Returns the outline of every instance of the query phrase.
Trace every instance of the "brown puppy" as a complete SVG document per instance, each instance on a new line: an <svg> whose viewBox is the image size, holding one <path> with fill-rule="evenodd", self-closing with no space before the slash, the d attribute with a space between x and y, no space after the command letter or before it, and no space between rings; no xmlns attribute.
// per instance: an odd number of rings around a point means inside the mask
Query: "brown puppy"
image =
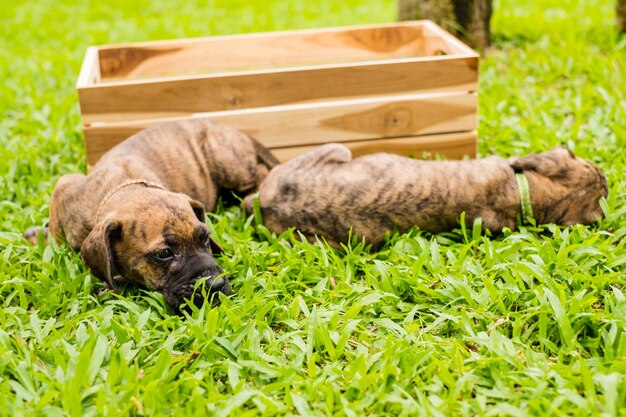
<svg viewBox="0 0 626 417"><path fill-rule="evenodd" d="M78 174L65 175L58 182L51 197L49 231L58 240L64 240L81 253L82 257L95 276L105 281L111 288L115 288L114 277L120 276L127 280L163 293L168 304L177 309L193 292L194 285L200 277L209 277L204 285L211 292L229 292L229 278L220 275L224 272L214 261L212 254L221 250L209 235L205 220L205 209L213 210L220 191L227 189L243 192L253 191L277 162L270 152L253 139L234 129L204 120L196 120L165 124L143 130L107 152L87 176ZM36 240L38 231L33 228L25 233L29 240ZM204 298L198 293L193 301L199 305Z"/></svg>
<svg viewBox="0 0 626 417"><path fill-rule="evenodd" d="M400 156L382 153L365 156L352 160L350 151L340 144L328 144L273 169L262 184L259 191L259 201L264 223L269 229L279 233L294 226L308 238L318 235L335 245L348 240L350 227L358 235L375 244L383 240L386 232L396 227L403 232L413 226L432 232L449 230L457 226L462 212L466 212L466 221L471 225L476 218L482 218L484 227L497 232L504 227L514 228L520 212L520 197L515 172L523 172L528 179L534 218L539 224L554 223L569 225L577 223L590 224L603 215L598 200L608 192L604 176L594 165L574 155L563 147L541 154L508 160L496 157L467 161L422 161ZM245 199L248 211L252 211L253 195Z"/></svg>

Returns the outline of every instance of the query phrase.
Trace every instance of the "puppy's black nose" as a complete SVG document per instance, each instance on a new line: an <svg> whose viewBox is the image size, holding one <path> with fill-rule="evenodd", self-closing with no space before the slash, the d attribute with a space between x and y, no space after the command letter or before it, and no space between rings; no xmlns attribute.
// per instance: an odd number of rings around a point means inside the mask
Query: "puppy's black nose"
<svg viewBox="0 0 626 417"><path fill-rule="evenodd" d="M223 276L220 276L213 280L210 285L210 292L219 292L226 293L229 291L230 287L228 278Z"/></svg>

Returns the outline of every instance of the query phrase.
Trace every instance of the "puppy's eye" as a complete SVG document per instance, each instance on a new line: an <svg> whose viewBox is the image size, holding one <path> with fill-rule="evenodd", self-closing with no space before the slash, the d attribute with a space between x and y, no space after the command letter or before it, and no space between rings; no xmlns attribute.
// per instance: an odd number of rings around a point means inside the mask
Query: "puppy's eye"
<svg viewBox="0 0 626 417"><path fill-rule="evenodd" d="M173 253L171 249L169 248L165 248L155 253L154 255L157 260L163 262L171 260L173 257Z"/></svg>
<svg viewBox="0 0 626 417"><path fill-rule="evenodd" d="M210 235L208 232L204 237L203 242L204 240L204 244L207 248L210 247L211 241Z"/></svg>

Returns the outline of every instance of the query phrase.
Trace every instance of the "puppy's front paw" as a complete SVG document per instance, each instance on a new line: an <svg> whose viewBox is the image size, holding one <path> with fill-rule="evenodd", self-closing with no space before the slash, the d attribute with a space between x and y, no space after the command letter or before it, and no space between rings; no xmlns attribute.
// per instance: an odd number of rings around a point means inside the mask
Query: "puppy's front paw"
<svg viewBox="0 0 626 417"><path fill-rule="evenodd" d="M258 199L258 193L253 193L248 195L244 198L244 202L245 208L247 214L250 215L254 213L254 202L257 197Z"/></svg>
<svg viewBox="0 0 626 417"><path fill-rule="evenodd" d="M24 238L32 244L37 246L38 242L38 237L40 233L43 233L45 243L47 244L48 240L48 229L37 226L35 226L27 229L24 233Z"/></svg>

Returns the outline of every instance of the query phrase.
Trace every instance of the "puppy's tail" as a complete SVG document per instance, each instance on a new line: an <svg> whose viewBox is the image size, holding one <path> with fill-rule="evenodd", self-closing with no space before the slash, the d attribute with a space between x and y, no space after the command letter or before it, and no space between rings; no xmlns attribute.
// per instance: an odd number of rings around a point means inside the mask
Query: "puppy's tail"
<svg viewBox="0 0 626 417"><path fill-rule="evenodd" d="M38 244L39 234L42 233L44 238L44 241L47 246L48 242L49 236L49 231L47 227L34 226L27 229L24 233L24 238L32 244L37 245Z"/></svg>

